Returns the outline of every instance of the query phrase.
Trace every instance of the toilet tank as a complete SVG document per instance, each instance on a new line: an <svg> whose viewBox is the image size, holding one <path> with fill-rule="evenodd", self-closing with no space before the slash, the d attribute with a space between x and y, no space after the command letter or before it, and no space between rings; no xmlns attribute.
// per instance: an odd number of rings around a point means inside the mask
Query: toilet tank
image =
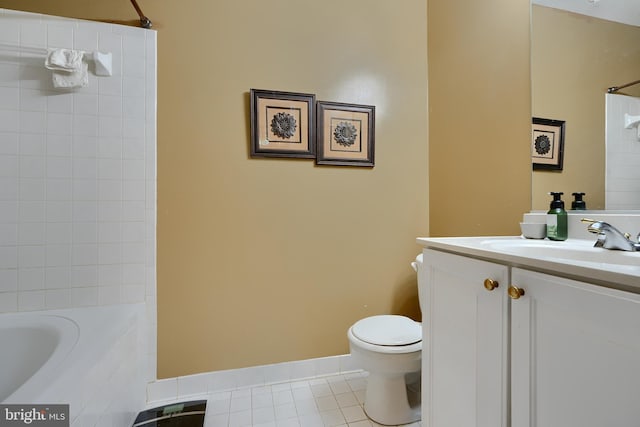
<svg viewBox="0 0 640 427"><path fill-rule="evenodd" d="M412 262L411 265L417 274L418 294L419 300L419 304L421 312L424 313L423 306L424 305L423 286L421 286L421 282L422 278L421 272L423 265L423 253L421 253L416 256L415 261Z"/></svg>

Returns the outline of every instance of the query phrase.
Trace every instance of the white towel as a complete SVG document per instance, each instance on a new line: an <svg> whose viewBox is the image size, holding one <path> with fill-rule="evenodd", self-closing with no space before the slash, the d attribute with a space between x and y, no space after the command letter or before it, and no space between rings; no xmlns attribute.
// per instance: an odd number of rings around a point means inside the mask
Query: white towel
<svg viewBox="0 0 640 427"><path fill-rule="evenodd" d="M68 49L48 49L47 58L45 62L45 67L52 70L67 71L69 72L80 71L84 53L83 51L72 50Z"/></svg>
<svg viewBox="0 0 640 427"><path fill-rule="evenodd" d="M88 66L86 63L82 62L78 71L67 71L53 70L53 84L55 88L61 88L68 89L84 87L88 86Z"/></svg>

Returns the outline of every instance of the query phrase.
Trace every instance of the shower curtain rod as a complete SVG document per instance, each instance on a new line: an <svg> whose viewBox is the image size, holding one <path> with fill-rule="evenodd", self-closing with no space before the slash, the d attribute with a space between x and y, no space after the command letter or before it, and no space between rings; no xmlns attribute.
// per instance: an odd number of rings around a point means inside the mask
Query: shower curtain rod
<svg viewBox="0 0 640 427"><path fill-rule="evenodd" d="M131 2L133 6L138 14L140 18L140 23L142 27L148 29L152 27L152 23L150 19L145 16L138 4L136 0L131 0Z"/></svg>
<svg viewBox="0 0 640 427"><path fill-rule="evenodd" d="M613 86L608 88L607 91L609 93L614 93L624 88L635 85L639 83L640 83L640 80L638 80L619 86Z"/></svg>

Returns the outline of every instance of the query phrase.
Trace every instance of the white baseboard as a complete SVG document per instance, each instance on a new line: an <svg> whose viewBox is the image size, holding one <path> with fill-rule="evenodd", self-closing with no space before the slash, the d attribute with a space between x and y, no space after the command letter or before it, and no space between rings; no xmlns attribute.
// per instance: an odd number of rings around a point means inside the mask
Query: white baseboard
<svg viewBox="0 0 640 427"><path fill-rule="evenodd" d="M251 367L219 371L214 371L191 375L157 380L147 384L147 404L151 407L153 402L178 400L186 397L226 391L242 388L247 388L308 379L351 372L362 370L354 365L350 354L341 355Z"/></svg>

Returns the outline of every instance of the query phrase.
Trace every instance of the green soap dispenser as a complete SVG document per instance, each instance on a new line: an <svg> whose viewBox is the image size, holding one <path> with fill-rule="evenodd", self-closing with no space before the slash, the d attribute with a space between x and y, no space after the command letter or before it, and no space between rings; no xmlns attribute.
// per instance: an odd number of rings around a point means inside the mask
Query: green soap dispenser
<svg viewBox="0 0 640 427"><path fill-rule="evenodd" d="M584 200L582 199L585 194L584 192L575 192L571 194L574 196L574 200L571 205L571 209L574 210L586 210L586 204Z"/></svg>
<svg viewBox="0 0 640 427"><path fill-rule="evenodd" d="M553 200L550 205L550 209L547 214L546 218L547 228L547 237L551 240L562 241L567 239L568 232L567 219L567 213L564 208L564 202L560 199L564 192L550 192L549 194L553 196Z"/></svg>

